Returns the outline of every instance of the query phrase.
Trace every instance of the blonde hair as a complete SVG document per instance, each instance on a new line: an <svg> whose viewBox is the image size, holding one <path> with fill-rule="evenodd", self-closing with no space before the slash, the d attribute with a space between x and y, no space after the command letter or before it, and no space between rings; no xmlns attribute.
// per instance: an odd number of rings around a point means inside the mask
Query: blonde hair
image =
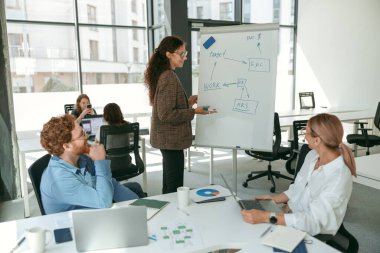
<svg viewBox="0 0 380 253"><path fill-rule="evenodd" d="M350 170L352 175L356 177L356 166L355 162L354 157L350 148L342 142L343 134L344 133L342 124L340 120L334 115L323 113L322 114L318 114L312 117L308 120L308 124L310 131L311 136L315 137L319 137L326 147L330 149L339 149L344 159L345 163Z"/></svg>

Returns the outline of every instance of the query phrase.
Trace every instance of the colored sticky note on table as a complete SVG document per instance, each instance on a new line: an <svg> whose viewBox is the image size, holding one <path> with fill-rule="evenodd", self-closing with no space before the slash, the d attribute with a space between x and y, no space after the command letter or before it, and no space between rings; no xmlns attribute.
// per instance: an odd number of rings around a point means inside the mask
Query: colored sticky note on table
<svg viewBox="0 0 380 253"><path fill-rule="evenodd" d="M207 49L212 46L215 42L216 41L213 36L210 36L203 44L204 48Z"/></svg>

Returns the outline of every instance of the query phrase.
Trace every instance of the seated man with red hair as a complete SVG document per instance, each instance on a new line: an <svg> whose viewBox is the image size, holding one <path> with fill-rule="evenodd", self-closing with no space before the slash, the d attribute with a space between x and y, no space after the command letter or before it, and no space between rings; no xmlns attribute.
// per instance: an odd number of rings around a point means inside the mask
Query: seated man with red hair
<svg viewBox="0 0 380 253"><path fill-rule="evenodd" d="M91 147L87 142L87 137L85 132L76 121L73 116L67 114L59 117L53 117L45 124L41 133L41 144L52 156L50 161L42 176L40 186L42 203L46 213L48 214L66 211L83 208L107 208L111 207L112 203L145 197L141 187L138 183L127 183L125 187L118 182L112 177L110 167L110 161L105 159L105 150L103 144L97 144Z"/></svg>

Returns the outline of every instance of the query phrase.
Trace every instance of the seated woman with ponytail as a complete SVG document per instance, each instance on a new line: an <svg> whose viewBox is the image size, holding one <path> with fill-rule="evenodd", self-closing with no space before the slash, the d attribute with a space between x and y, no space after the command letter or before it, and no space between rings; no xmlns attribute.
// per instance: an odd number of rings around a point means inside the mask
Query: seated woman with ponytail
<svg viewBox="0 0 380 253"><path fill-rule="evenodd" d="M309 119L306 129L305 137L311 150L307 155L301 169L296 178L295 182L291 185L287 191L274 196L267 195L255 197L259 200L270 199L276 202L285 204L282 213L271 213L259 210L243 210L241 212L245 221L249 223L270 223L290 226L308 233L312 235L322 234L335 235L343 221L352 190L352 176L356 176L356 170L355 161L351 151L346 145L342 143L343 133L343 128L341 122L336 116L329 114L319 114Z"/></svg>

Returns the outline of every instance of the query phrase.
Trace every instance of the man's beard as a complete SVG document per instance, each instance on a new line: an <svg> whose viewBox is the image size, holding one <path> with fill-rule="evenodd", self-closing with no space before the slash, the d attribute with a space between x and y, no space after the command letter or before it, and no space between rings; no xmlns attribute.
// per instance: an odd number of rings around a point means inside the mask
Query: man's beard
<svg viewBox="0 0 380 253"><path fill-rule="evenodd" d="M85 143L81 146L76 148L76 150L75 150L77 155L85 154L89 154L90 150L90 146L87 142Z"/></svg>

